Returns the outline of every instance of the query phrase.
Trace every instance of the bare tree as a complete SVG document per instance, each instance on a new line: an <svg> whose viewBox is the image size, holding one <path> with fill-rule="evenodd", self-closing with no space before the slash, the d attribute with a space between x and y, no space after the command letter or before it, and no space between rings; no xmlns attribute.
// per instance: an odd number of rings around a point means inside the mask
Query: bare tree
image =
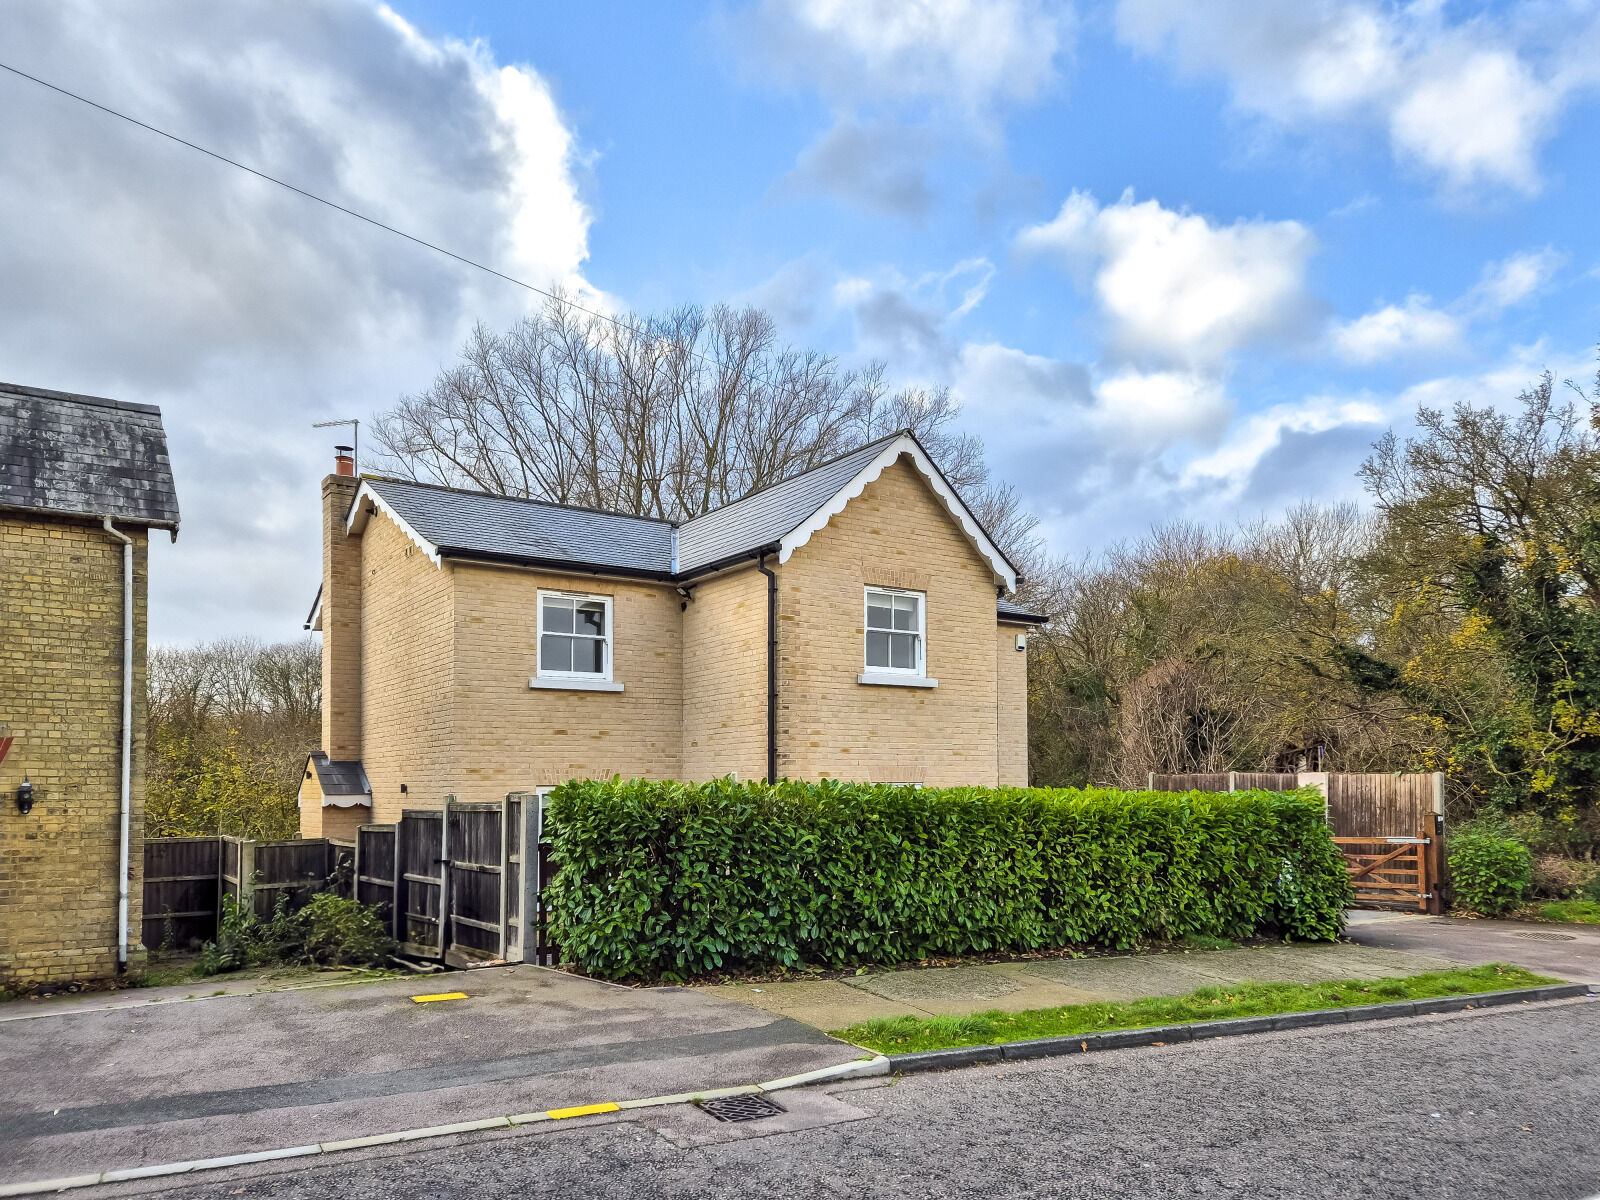
<svg viewBox="0 0 1600 1200"><path fill-rule="evenodd" d="M888 390L883 363L848 371L830 356L779 344L773 319L761 309L687 306L657 317L605 320L557 298L501 335L477 327L455 362L419 393L404 398L377 423L376 438L384 468L403 477L517 496L680 520L699 515L896 430L911 429L1025 578L1042 557L1035 518L1025 512L1013 487L990 480L980 439L957 428L958 405L947 387Z"/></svg>

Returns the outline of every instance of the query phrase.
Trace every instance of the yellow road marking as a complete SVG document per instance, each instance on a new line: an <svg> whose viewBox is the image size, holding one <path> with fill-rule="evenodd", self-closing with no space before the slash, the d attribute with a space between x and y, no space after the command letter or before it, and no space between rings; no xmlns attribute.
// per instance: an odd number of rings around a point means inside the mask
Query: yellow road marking
<svg viewBox="0 0 1600 1200"><path fill-rule="evenodd" d="M454 1000L467 998L467 994L463 992L451 992L445 993L418 995L410 998L417 1003L427 1003L441 1001Z"/></svg>
<svg viewBox="0 0 1600 1200"><path fill-rule="evenodd" d="M615 1103L604 1103L558 1109L548 1111L547 1116L553 1120L620 1111L620 1106Z"/></svg>

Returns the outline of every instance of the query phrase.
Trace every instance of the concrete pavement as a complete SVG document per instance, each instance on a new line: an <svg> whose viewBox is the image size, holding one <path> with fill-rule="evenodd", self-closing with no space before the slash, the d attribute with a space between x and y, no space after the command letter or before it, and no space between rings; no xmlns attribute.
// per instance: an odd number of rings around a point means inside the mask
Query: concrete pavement
<svg viewBox="0 0 1600 1200"><path fill-rule="evenodd" d="M836 980L722 985L705 991L824 1029L838 1030L866 1020L904 1015L961 1015L992 1009L1013 1012L1078 1004L1186 994L1204 986L1259 981L1307 983L1355 978L1377 978L1449 969L1457 964L1434 954L1339 944L1296 944L1209 951L1199 950L1110 957L1060 958L936 968L908 968Z"/></svg>
<svg viewBox="0 0 1600 1200"><path fill-rule="evenodd" d="M1362 948L1432 955L1460 966L1499 961L1513 963L1559 979L1600 984L1600 926L1421 916L1414 914L1368 911L1353 912L1345 933Z"/></svg>
<svg viewBox="0 0 1600 1200"><path fill-rule="evenodd" d="M271 1196L275 1200L371 1200L424 1195L433 1200L523 1194L608 1200L751 1197L1028 1197L1163 1200L1245 1196L1270 1200L1375 1195L1450 1197L1454 1200L1577 1200L1600 1190L1600 1003L1582 1000L1088 1055L782 1094L787 1114L743 1125L726 1125L688 1107L445 1141L180 1180L78 1193L86 1199L161 1192L178 1200Z"/></svg>
<svg viewBox="0 0 1600 1200"><path fill-rule="evenodd" d="M803 1024L690 989L628 989L527 965L345 986L185 1000L204 988L151 989L130 996L78 997L4 1006L0 1020L0 1184L108 1169L254 1151L514 1113L751 1083L850 1062L862 1053ZM450 990L466 991L466 999L417 1005L410 996Z"/></svg>

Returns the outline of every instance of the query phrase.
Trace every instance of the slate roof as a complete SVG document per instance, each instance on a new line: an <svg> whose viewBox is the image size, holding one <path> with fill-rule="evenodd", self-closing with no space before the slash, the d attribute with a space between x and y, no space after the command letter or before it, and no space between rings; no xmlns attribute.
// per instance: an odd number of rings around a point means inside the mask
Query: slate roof
<svg viewBox="0 0 1600 1200"><path fill-rule="evenodd" d="M1048 615L1035 612L1030 609L1001 598L997 601L998 620L1013 623L1038 624L1046 624L1050 619Z"/></svg>
<svg viewBox="0 0 1600 1200"><path fill-rule="evenodd" d="M159 408L0 382L0 508L15 508L97 518L107 516L124 523L178 530L179 511Z"/></svg>
<svg viewBox="0 0 1600 1200"><path fill-rule="evenodd" d="M679 525L671 522L375 476L363 476L363 486L442 556L512 561L532 565L579 567L653 578L685 579L777 543L815 514L902 433L897 432ZM998 606L998 619L1030 624L1043 624L1048 618L1001 599Z"/></svg>
<svg viewBox="0 0 1600 1200"><path fill-rule="evenodd" d="M382 501L442 553L541 564L567 564L607 568L633 574L668 576L672 571L672 526L670 522L370 476L363 481Z"/></svg>
<svg viewBox="0 0 1600 1200"><path fill-rule="evenodd" d="M884 445L901 435L895 433L874 441L814 469L772 485L682 524L678 534L678 570L688 573L774 543L799 526L871 462Z"/></svg>
<svg viewBox="0 0 1600 1200"><path fill-rule="evenodd" d="M330 760L324 753L318 752L309 756L309 764L315 771L321 791L325 797L340 796L371 795L371 788L362 763L358 760Z"/></svg>

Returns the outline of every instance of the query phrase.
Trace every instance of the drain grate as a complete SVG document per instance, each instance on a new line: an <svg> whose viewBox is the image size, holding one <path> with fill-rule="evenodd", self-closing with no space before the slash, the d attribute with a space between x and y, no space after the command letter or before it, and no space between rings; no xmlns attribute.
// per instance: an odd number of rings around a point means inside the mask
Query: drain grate
<svg viewBox="0 0 1600 1200"><path fill-rule="evenodd" d="M763 1119L783 1113L787 1111L775 1102L762 1095L746 1095L708 1099L697 1102L700 1108L720 1121L734 1123Z"/></svg>
<svg viewBox="0 0 1600 1200"><path fill-rule="evenodd" d="M1578 940L1575 935L1556 932L1530 931L1517 933L1513 936L1527 940L1553 942Z"/></svg>

